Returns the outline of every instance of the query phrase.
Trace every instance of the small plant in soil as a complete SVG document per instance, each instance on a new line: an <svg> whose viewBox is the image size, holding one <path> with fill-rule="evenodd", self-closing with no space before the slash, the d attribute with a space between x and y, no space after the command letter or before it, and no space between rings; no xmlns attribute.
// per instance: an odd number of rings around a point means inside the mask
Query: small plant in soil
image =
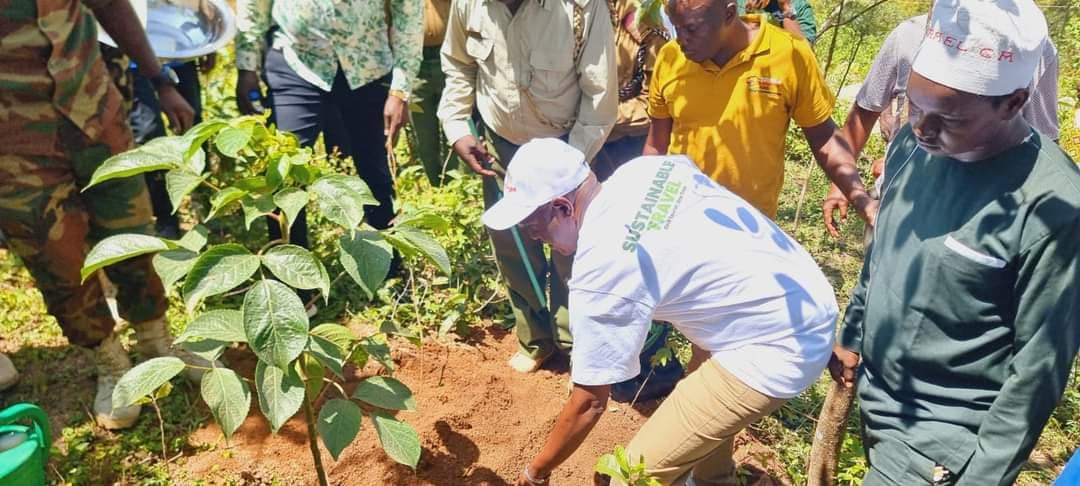
<svg viewBox="0 0 1080 486"><path fill-rule="evenodd" d="M660 482L647 473L644 457L639 457L636 462L631 462L629 455L623 446L616 446L613 453L606 454L600 457L595 467L595 472L630 486L661 486Z"/></svg>
<svg viewBox="0 0 1080 486"><path fill-rule="evenodd" d="M358 435L366 415L387 454L395 461L416 468L421 449L415 429L392 416L398 410L414 410L417 405L408 386L389 376L370 376L349 393L342 387L343 369L348 362L360 368L373 358L390 374L394 367L385 333L361 336L335 322L312 326L300 295L308 294L328 300L335 282L347 274L370 299L387 278L394 248L406 256L421 255L447 274L450 266L445 250L427 233L430 228L446 225L436 215L400 216L392 230L376 230L363 223L363 206L377 204L363 180L322 168L312 150L300 147L294 136L266 126L260 117L242 117L226 121L213 119L195 126L183 136L164 137L107 160L92 176L89 187L114 178L139 176L148 171L163 170L174 209L198 188L211 192L208 214L178 241L138 234L124 234L103 239L90 251L81 272L84 281L104 266L141 255L154 254L152 262L166 289L178 288L188 313L195 316L176 341L179 346L214 363L228 346L245 345L258 357L253 381L228 368L215 365L202 377L201 395L228 440L247 416L254 386L260 409L275 433L287 420L303 409L309 437L309 444L320 484L328 484L317 442L319 437L335 459ZM143 362L121 377L112 399L117 407L158 399L168 393L170 380L189 366L176 357L162 357ZM242 214L245 229L261 217L273 219L282 227L282 239L266 242L209 244L210 224L230 214ZM339 238L312 250L288 243L290 225L305 208L338 228ZM338 268L318 255L337 260L343 271L332 281L326 267ZM207 160L217 163L218 175L207 173Z"/></svg>

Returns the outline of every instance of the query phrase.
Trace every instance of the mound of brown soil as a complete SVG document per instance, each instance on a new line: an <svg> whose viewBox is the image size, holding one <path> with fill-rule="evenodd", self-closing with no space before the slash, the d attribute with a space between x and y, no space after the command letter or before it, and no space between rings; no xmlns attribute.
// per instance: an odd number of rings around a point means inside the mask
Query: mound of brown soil
<svg viewBox="0 0 1080 486"><path fill-rule="evenodd" d="M397 415L417 429L424 449L416 471L392 462L382 451L369 422L365 422L359 438L342 453L339 461L333 461L324 448L322 454L332 483L342 485L511 485L524 464L539 450L569 392L565 361L531 375L515 373L504 363L517 346L514 336L495 330L472 345L427 342L421 350L400 342L394 357L399 369L394 376L406 383L415 393L419 410ZM215 450L199 453L182 460L174 472L183 477L214 482L239 482L243 484L313 484L316 480L307 443L306 428L300 416L295 417L275 435L270 434L268 425L255 409L227 446L216 425L208 425L190 438L194 444L216 444ZM593 467L599 456L628 441L655 407L654 402L631 407L611 402L610 408L576 454L553 473L552 485L592 485ZM750 485L786 484L771 451L745 434L738 439L737 456L751 473Z"/></svg>

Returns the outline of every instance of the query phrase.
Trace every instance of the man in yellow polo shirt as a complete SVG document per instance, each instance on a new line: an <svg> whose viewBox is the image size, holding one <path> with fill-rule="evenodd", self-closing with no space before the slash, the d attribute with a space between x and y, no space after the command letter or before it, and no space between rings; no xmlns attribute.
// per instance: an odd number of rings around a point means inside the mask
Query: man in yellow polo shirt
<svg viewBox="0 0 1080 486"><path fill-rule="evenodd" d="M828 176L840 188L870 225L878 207L862 186L852 153L831 117L834 99L819 69L809 44L755 15L738 17L735 0L667 0L666 9L676 30L676 39L666 44L658 54L650 90L648 111L652 122L644 151L645 155L684 154L697 163L703 172L775 219L783 180L784 145L787 128L792 118L801 127L815 157Z"/></svg>

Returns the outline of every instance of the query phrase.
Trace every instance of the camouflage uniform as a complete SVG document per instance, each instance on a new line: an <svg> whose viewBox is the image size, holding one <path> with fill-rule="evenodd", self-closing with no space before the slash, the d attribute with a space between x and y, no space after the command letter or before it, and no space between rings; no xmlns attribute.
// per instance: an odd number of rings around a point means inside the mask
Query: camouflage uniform
<svg viewBox="0 0 1080 486"><path fill-rule="evenodd" d="M91 278L81 285L79 271L91 245L104 237L121 233L152 233L152 214L143 178L135 177L112 181L82 192L94 170L107 158L132 146L121 95L112 83L99 52L94 19L87 8L107 3L111 0L5 0L0 7L0 113L0 227L11 249L23 259L44 297L50 313L56 317L70 342L91 348L111 334L115 323L106 304L98 278ZM167 305L160 280L153 271L148 256L111 267L106 274L117 286L120 316L134 323L162 317Z"/></svg>

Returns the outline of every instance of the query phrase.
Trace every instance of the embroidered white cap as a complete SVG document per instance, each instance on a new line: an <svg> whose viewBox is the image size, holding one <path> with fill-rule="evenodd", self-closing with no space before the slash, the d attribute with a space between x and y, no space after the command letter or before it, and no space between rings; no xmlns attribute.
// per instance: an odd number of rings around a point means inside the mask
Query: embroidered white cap
<svg viewBox="0 0 1080 486"><path fill-rule="evenodd" d="M485 225L496 230L505 230L519 223L540 207L556 198L567 194L574 190L589 177L590 169L582 152L557 138L541 138L531 140L520 147L512 158L506 173L503 198L490 207L483 215L482 220Z"/></svg>
<svg viewBox="0 0 1080 486"><path fill-rule="evenodd" d="M926 34L912 65L912 70L932 81L968 93L990 96L1004 95L1030 85L1047 39L1048 31L1045 17L1033 0L937 0L934 5Z"/></svg>

